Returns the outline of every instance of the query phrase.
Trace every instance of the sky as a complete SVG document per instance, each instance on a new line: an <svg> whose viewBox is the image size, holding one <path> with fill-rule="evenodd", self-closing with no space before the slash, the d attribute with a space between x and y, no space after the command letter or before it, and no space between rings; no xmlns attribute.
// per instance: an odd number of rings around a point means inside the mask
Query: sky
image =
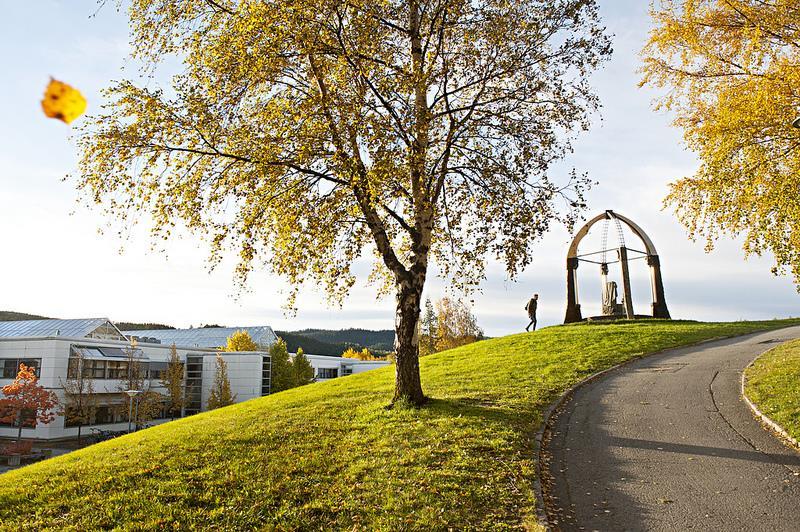
<svg viewBox="0 0 800 532"><path fill-rule="evenodd" d="M0 20L0 100L4 105L0 134L0 308L63 318L104 316L116 321L162 322L181 327L212 323L231 326L270 325L279 330L361 327L379 330L394 327L393 299L376 300L374 288L360 283L341 307L328 305L321 293L310 287L301 293L296 315L285 314L286 284L266 271L255 271L246 293L236 293L233 281L233 256L211 272L207 265L208 249L201 239L186 234L169 243L169 254L154 251L145 230L112 226L96 211L79 204L74 178L78 154L68 125L43 117L39 102L50 75L78 87L88 99L88 114L98 111L103 102L100 91L113 80L137 75L129 58L127 18L110 3L101 8L92 0L17 2L1 0L4 15ZM705 320L765 319L800 315L800 299L790 278L771 275L772 256L744 258L740 239L721 239L712 253L705 254L703 242L690 242L673 214L660 208L670 182L693 173L698 161L682 144L680 131L670 126L671 116L652 110L653 90L638 87L639 52L649 29L648 3L641 0L600 0L605 25L614 36L614 56L592 79L603 106L591 130L576 141L574 153L553 171L556 178L574 168L600 183L589 193L587 217L611 208L636 221L652 237L661 259L667 303L673 318ZM497 336L521 331L527 323L524 306L531 293L540 293L539 323L546 326L562 322L565 308L565 258L571 235L563 228L556 227L537 245L534 261L514 282L508 279L501 265L490 263L481 291L468 298L486 335ZM600 287L597 266L583 265L579 270L581 304L586 315L599 313ZM646 266L639 260L632 264L634 310L646 314L650 297ZM426 294L434 299L446 294L444 281L431 277ZM587 239L581 251L599 250L599 243ZM627 234L626 243L635 248L637 243ZM120 228L128 236L124 240L115 235Z"/></svg>

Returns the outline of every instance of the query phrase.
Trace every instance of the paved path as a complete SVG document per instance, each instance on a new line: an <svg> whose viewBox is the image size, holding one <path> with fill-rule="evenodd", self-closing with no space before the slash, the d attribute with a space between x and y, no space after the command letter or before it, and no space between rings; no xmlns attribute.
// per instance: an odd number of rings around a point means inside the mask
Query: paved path
<svg viewBox="0 0 800 532"><path fill-rule="evenodd" d="M674 350L639 360L579 389L555 421L550 442L545 448L549 456L549 479L544 479L549 518L564 530L693 530L800 531L800 454L783 445L755 421L739 394L741 371L750 361L779 342L800 337L800 326Z"/></svg>

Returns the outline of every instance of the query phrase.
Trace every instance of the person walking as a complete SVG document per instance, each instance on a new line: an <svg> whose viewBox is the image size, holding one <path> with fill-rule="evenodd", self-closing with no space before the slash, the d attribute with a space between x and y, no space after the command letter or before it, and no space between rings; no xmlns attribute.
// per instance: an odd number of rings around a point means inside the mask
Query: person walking
<svg viewBox="0 0 800 532"><path fill-rule="evenodd" d="M526 328L526 331L529 331L532 324L534 332L536 329L537 321L536 314L538 302L538 294L533 294L532 298L530 299L525 308L531 321Z"/></svg>

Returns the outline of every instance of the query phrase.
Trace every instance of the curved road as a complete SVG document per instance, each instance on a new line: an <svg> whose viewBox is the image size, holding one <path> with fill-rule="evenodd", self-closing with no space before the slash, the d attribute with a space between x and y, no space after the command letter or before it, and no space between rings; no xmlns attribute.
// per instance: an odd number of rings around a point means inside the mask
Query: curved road
<svg viewBox="0 0 800 532"><path fill-rule="evenodd" d="M694 530L800 531L800 454L785 446L757 422L739 395L741 370L757 356L781 342L800 337L800 326L672 350L637 361L577 390L558 415L546 440L543 466L545 499L550 522L562 530Z"/></svg>

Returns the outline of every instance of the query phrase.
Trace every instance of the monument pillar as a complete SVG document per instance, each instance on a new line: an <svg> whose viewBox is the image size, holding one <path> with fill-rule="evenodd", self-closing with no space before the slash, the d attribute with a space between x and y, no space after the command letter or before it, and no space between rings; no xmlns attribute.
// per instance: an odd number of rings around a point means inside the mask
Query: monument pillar
<svg viewBox="0 0 800 532"><path fill-rule="evenodd" d="M623 288L625 310L627 319L634 319L635 315L633 310L631 285L630 280L628 260L627 252L627 248L623 246L618 249L619 258L621 267Z"/></svg>
<svg viewBox="0 0 800 532"><path fill-rule="evenodd" d="M577 279L577 270L579 262L578 258L571 257L567 259L567 308L564 323L572 323L582 321L580 305L578 300Z"/></svg>
<svg viewBox="0 0 800 532"><path fill-rule="evenodd" d="M660 259L658 255L648 255L646 259L647 263L650 268L651 278L651 285L653 301L652 306L652 314L654 318L671 319L671 317L666 304L660 264Z"/></svg>

